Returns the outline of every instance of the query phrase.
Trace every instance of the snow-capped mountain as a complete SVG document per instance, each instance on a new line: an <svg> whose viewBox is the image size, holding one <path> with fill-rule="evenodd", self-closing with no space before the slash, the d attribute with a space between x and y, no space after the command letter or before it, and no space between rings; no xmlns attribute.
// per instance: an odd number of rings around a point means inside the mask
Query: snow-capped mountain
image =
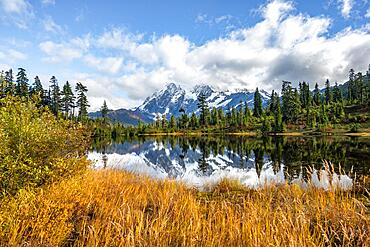
<svg viewBox="0 0 370 247"><path fill-rule="evenodd" d="M126 110L122 109L110 112L108 115L112 120L130 124L135 124L140 120L144 122L150 122L155 120L158 115L164 115L168 118L173 115L177 117L181 115L180 109L184 110L186 114L198 113L198 96L202 94L206 97L206 100L210 108L221 108L226 112L233 107L238 108L242 104L248 103L248 107L253 108L254 92L250 92L246 90L226 91L218 91L207 85L198 85L190 90L186 90L173 83L170 83L163 89L155 93L149 97L139 106L130 110ZM266 91L261 90L262 102L265 107L270 97L270 96ZM90 114L91 117L99 117L99 112Z"/></svg>

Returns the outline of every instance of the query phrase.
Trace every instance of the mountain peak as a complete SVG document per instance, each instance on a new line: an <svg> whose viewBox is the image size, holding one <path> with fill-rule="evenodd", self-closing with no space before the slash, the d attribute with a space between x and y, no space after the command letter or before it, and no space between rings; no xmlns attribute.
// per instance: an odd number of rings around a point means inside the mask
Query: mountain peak
<svg viewBox="0 0 370 247"><path fill-rule="evenodd" d="M197 96L201 94L206 95L204 96L209 96L214 92L216 91L211 87L211 86L203 84L201 84L194 86L194 87L191 92L197 95Z"/></svg>
<svg viewBox="0 0 370 247"><path fill-rule="evenodd" d="M226 111L232 107L240 107L240 102L246 102L250 108L253 108L253 104L254 92L249 92L246 90L228 91L228 92L216 90L211 86L203 84L196 85L189 91L182 88L177 83L168 83L165 87L149 96L143 104L129 112L125 112L117 111L115 116L113 113L109 115L124 122L131 123L138 120L135 117L145 122L150 122L155 120L157 115L164 115L168 118L171 116L179 117L182 113L181 109L185 110L186 114L194 113L199 114L198 105L198 96L203 93L210 108L222 109ZM266 106L269 99L269 94L262 90L260 90L263 106Z"/></svg>
<svg viewBox="0 0 370 247"><path fill-rule="evenodd" d="M167 83L165 87L166 90L173 92L182 90L181 86L174 83Z"/></svg>

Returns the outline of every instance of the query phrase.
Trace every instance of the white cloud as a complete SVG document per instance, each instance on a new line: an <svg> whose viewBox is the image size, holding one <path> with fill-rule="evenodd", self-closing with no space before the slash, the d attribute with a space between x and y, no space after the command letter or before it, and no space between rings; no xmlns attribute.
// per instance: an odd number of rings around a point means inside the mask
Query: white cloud
<svg viewBox="0 0 370 247"><path fill-rule="evenodd" d="M224 15L222 16L216 17L215 19L215 23L219 24L219 23L227 21L233 18L232 17L231 15Z"/></svg>
<svg viewBox="0 0 370 247"><path fill-rule="evenodd" d="M13 64L13 65L20 61L27 59L27 55L19 51L12 49L0 49L0 62L2 62L8 64Z"/></svg>
<svg viewBox="0 0 370 247"><path fill-rule="evenodd" d="M54 0L41 0L41 3L44 5L55 5L56 1Z"/></svg>
<svg viewBox="0 0 370 247"><path fill-rule="evenodd" d="M27 12L30 8L30 4L25 0L1 0L0 2L2 6L2 7L6 13L13 13L20 14L24 12Z"/></svg>
<svg viewBox="0 0 370 247"><path fill-rule="evenodd" d="M349 18L350 16L350 14L354 4L354 0L338 0L339 4L340 4L341 12L342 16L345 18Z"/></svg>
<svg viewBox="0 0 370 247"><path fill-rule="evenodd" d="M265 21L269 22L272 26L276 26L281 19L285 17L294 7L292 2L290 1L278 0L274 0L265 5L260 8L262 15L265 19Z"/></svg>
<svg viewBox="0 0 370 247"><path fill-rule="evenodd" d="M28 21L34 17L33 6L26 0L0 0L0 5L3 12L2 16L0 17L1 19L4 23L8 23L10 22L15 24L18 28L25 29L28 27Z"/></svg>
<svg viewBox="0 0 370 247"><path fill-rule="evenodd" d="M200 13L196 16L195 21L197 23L209 23L209 20L207 15L205 14L200 14Z"/></svg>
<svg viewBox="0 0 370 247"><path fill-rule="evenodd" d="M86 35L64 43L44 42L39 46L49 58L77 59L97 71L97 75L86 77L91 97L101 104L103 98L108 99L113 108L132 107L169 82L177 82L187 89L199 83L206 83L222 90L240 88L254 90L257 86L266 90L281 89L281 80L288 80L296 83L303 80L311 83L311 88L317 81L321 86L328 77L331 81L345 82L349 69L353 68L357 71L365 69L369 62L370 52L370 26L355 29L347 28L338 33L328 34L333 20L324 16L310 16L295 12L293 3L289 1L275 0L259 8L258 12L262 17L261 21L250 27L238 29L221 38L210 40L204 44L197 45L178 34L166 35L146 39L140 34L134 34L115 28L106 31L98 36ZM109 72L99 76L98 71ZM114 91L114 95L108 94Z"/></svg>
<svg viewBox="0 0 370 247"><path fill-rule="evenodd" d="M55 43L51 41L47 41L39 44L39 48L48 56L44 60L51 62L68 62L78 58L81 58L83 55L83 50L77 47L71 46L70 44L66 43Z"/></svg>
<svg viewBox="0 0 370 247"><path fill-rule="evenodd" d="M55 33L64 33L64 29L59 25L55 23L55 22L51 16L47 16L43 21L43 24L45 31Z"/></svg>
<svg viewBox="0 0 370 247"><path fill-rule="evenodd" d="M95 68L100 71L105 72L111 73L112 74L116 74L122 68L123 62L123 58L121 57L111 57L99 58L90 54L84 57L84 61L90 66Z"/></svg>
<svg viewBox="0 0 370 247"><path fill-rule="evenodd" d="M131 49L136 45L136 42L138 42L143 38L143 34L134 34L126 32L125 32L121 29L117 28L113 28L113 29L104 33L99 37L97 39L97 45L103 48L112 49L130 50Z"/></svg>
<svg viewBox="0 0 370 247"><path fill-rule="evenodd" d="M369 7L365 15L366 18L370 18L370 7Z"/></svg>

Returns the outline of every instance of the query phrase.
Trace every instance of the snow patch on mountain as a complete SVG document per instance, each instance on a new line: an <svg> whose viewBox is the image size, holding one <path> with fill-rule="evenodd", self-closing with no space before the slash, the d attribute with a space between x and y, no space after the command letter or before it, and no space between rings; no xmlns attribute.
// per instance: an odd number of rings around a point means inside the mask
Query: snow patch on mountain
<svg viewBox="0 0 370 247"><path fill-rule="evenodd" d="M234 91L218 91L207 85L197 85L190 90L186 90L173 83L170 83L163 89L155 93L146 99L143 104L136 108L136 111L146 115L150 118L154 120L159 116L162 117L164 114L168 119L172 114L176 117L181 116L183 109L188 116L194 112L198 114L198 98L200 95L204 95L210 108L214 108L218 109L221 108L225 111L227 111L233 107L237 108L246 103L247 103L250 108L253 108L253 104L254 92L250 92L246 90L239 89ZM270 96L267 92L262 90L260 91L264 107L266 106Z"/></svg>

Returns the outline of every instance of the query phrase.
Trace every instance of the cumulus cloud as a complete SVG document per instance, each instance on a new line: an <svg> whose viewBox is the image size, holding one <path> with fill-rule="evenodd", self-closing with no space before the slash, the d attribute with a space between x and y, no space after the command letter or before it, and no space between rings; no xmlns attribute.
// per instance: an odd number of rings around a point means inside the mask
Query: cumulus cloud
<svg viewBox="0 0 370 247"><path fill-rule="evenodd" d="M366 18L370 18L370 6L367 10L367 11L365 15Z"/></svg>
<svg viewBox="0 0 370 247"><path fill-rule="evenodd" d="M30 19L34 18L34 14L32 5L26 0L0 0L0 6L2 10L3 13L1 18L2 22L7 23L14 23L18 28L25 29L28 27L28 23Z"/></svg>
<svg viewBox="0 0 370 247"><path fill-rule="evenodd" d="M41 3L44 5L55 5L56 1L54 0L41 0Z"/></svg>
<svg viewBox="0 0 370 247"><path fill-rule="evenodd" d="M69 43L56 43L52 41L46 41L39 44L39 48L48 56L43 59L49 62L57 63L58 62L69 62L75 59L80 58L83 56L83 49L80 48L82 47L73 46Z"/></svg>
<svg viewBox="0 0 370 247"><path fill-rule="evenodd" d="M55 33L55 34L60 33L64 33L64 29L59 25L56 23L55 22L51 16L47 16L43 21L43 24L45 31Z"/></svg>
<svg viewBox="0 0 370 247"><path fill-rule="evenodd" d="M354 0L338 0L340 5L341 11L342 16L345 18L349 18L350 16L350 14L354 4Z"/></svg>
<svg viewBox="0 0 370 247"><path fill-rule="evenodd" d="M89 54L84 57L84 60L88 65L93 67L100 71L104 72L108 72L112 74L116 74L121 68L123 63L123 58L121 57L109 57L99 58L93 55Z"/></svg>
<svg viewBox="0 0 370 247"><path fill-rule="evenodd" d="M27 55L19 51L12 49L1 49L0 52L0 61L6 63L14 64L27 58ZM6 67L8 67L7 65Z"/></svg>
<svg viewBox="0 0 370 247"><path fill-rule="evenodd" d="M92 97L100 102L102 97L106 97L114 108L133 106L147 97L155 91L162 88L169 82L176 82L188 89L199 83L205 83L221 90L241 88L253 90L257 87L267 90L280 90L282 80L288 80L296 84L300 81L304 80L310 83L311 87L317 82L322 86L328 77L331 81L345 82L350 67L357 71L365 69L370 61L370 25L357 29L347 28L337 33L328 34L333 21L327 16L311 16L296 12L292 1L274 0L260 7L258 11L263 20L250 27L237 29L220 38L198 45L178 34L168 34L158 37L145 38L142 34L133 34L120 29L114 28L96 36L89 35L63 43L43 42L40 47L48 57L60 58L70 53L67 57L78 59L89 66L108 73L103 75L88 78ZM110 87L116 95L99 94Z"/></svg>

